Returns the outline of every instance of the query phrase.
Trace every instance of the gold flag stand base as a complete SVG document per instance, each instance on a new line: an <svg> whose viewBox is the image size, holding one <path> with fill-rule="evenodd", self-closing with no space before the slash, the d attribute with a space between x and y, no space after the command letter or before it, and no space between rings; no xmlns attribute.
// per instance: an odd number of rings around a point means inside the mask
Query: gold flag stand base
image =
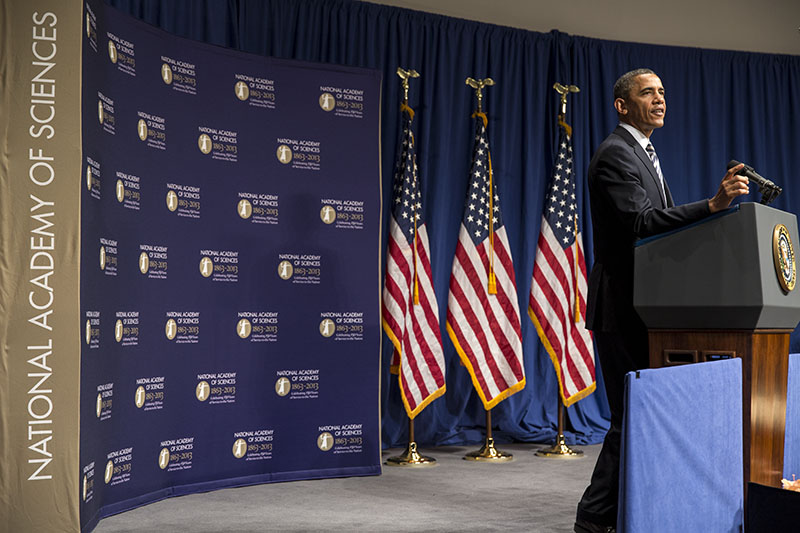
<svg viewBox="0 0 800 533"><path fill-rule="evenodd" d="M492 435L491 409L486 409L486 439L481 449L475 452L470 452L463 457L464 460L490 462L505 462L513 460L513 455L496 449Z"/></svg>
<svg viewBox="0 0 800 533"><path fill-rule="evenodd" d="M438 466L436 459L419 454L417 450L417 443L412 441L401 455L388 458L385 464L389 466L416 467L431 467Z"/></svg>
<svg viewBox="0 0 800 533"><path fill-rule="evenodd" d="M565 438L563 434L559 434L556 440L556 444L551 447L541 449L535 452L535 455L542 457L577 458L582 456L583 452L579 450L572 450L565 442Z"/></svg>
<svg viewBox="0 0 800 533"><path fill-rule="evenodd" d="M573 450L566 444L564 435L565 417L565 409L559 394L558 399L557 417L558 423L556 440L555 444L551 447L538 450L535 455L542 457L575 458L583 457L583 452L579 450Z"/></svg>
<svg viewBox="0 0 800 533"><path fill-rule="evenodd" d="M513 454L502 452L495 447L493 438L489 437L488 436L483 446L480 450L466 454L463 458L465 460L491 462L505 462L513 460Z"/></svg>

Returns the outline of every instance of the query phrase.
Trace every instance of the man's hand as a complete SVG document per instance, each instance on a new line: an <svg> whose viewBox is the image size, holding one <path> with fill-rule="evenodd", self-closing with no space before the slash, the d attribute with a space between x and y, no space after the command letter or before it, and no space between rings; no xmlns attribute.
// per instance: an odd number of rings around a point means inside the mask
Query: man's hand
<svg viewBox="0 0 800 533"><path fill-rule="evenodd" d="M708 201L709 208L711 213L717 212L727 208L735 197L749 193L749 180L747 177L735 174L744 167L743 163L729 169L720 184L719 189L716 195Z"/></svg>

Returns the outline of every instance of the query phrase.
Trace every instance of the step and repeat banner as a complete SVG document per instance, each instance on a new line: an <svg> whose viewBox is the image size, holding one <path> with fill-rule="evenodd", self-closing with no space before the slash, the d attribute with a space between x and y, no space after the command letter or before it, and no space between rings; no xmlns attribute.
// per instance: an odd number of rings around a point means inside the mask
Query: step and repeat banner
<svg viewBox="0 0 800 533"><path fill-rule="evenodd" d="M80 492L82 527L89 528L100 518L162 497L242 484L380 473L379 410L380 169L379 156L380 74L374 71L278 60L243 54L174 37L121 14L99 2L87 2L84 14L82 96L83 152L81 176L81 289Z"/></svg>

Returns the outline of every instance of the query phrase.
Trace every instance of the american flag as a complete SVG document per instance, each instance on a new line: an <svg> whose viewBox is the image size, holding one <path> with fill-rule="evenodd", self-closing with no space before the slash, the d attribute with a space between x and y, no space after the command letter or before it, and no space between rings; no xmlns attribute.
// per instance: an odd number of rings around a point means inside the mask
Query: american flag
<svg viewBox="0 0 800 533"><path fill-rule="evenodd" d="M484 120L478 119L468 192L451 274L447 318L447 329L463 363L469 371L474 385L486 409L490 409L525 386L520 319L512 257L501 215L500 200L492 178L490 153ZM496 278L496 294L490 294L489 287L492 272Z"/></svg>
<svg viewBox="0 0 800 533"><path fill-rule="evenodd" d="M573 156L570 136L562 126L559 141L559 148L545 205L535 259L529 302L529 315L554 365L558 377L561 397L565 406L570 406L595 390L595 372L593 343L591 335L585 326L587 279L581 232L579 228L576 197L576 179L573 167Z"/></svg>
<svg viewBox="0 0 800 533"><path fill-rule="evenodd" d="M394 179L392 215L390 220L385 281L383 290L382 319L384 331L394 344L393 363L398 373L402 399L411 420L430 403L445 392L445 369L436 296L433 288L428 238L422 206L410 114L404 114L402 142Z"/></svg>

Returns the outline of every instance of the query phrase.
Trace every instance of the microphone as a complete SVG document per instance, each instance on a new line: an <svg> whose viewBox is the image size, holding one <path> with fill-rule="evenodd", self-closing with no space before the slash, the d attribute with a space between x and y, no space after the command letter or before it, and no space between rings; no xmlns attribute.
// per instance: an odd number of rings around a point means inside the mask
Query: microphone
<svg viewBox="0 0 800 533"><path fill-rule="evenodd" d="M768 205L782 193L782 188L774 184L773 182L757 173L752 166L744 164L743 168L738 171L737 174L746 176L751 181L755 183L759 186L759 191L762 195L761 204ZM727 165L728 170L741 164L739 161L731 160Z"/></svg>

